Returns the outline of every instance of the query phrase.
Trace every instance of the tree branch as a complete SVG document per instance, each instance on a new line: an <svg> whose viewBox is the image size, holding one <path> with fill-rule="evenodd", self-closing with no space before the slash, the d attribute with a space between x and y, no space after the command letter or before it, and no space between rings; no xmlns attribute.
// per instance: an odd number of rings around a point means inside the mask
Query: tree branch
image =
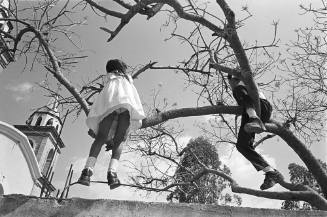
<svg viewBox="0 0 327 217"><path fill-rule="evenodd" d="M221 8L228 22L225 27L224 32L224 38L229 42L230 46L233 50L241 69L241 77L247 87L249 94L254 102L257 114L260 115L261 113L260 105L259 101L258 88L256 84L253 79L252 71L247 56L240 40L237 33L235 23L235 15L228 5L225 0L217 0L217 3Z"/></svg>
<svg viewBox="0 0 327 217"><path fill-rule="evenodd" d="M122 13L110 10L107 9L103 7L91 0L85 0L89 5L104 13L105 14L115 17L122 19L124 18L124 14Z"/></svg>
<svg viewBox="0 0 327 217"><path fill-rule="evenodd" d="M149 69L153 67L153 65L157 63L158 62L151 62L147 64L132 75L133 80L134 79L137 79L140 74Z"/></svg>
<svg viewBox="0 0 327 217"><path fill-rule="evenodd" d="M327 176L326 172L312 153L292 132L281 124L277 122L273 121L275 122L265 124L266 127L269 132L276 134L282 138L297 154L305 164L310 171L316 179L325 195L326 197L327 187Z"/></svg>
<svg viewBox="0 0 327 217"><path fill-rule="evenodd" d="M77 90L71 83L62 73L56 57L46 41L40 32L33 28L32 30L38 39L47 54L52 65L53 70L52 70L48 68L48 69L59 82L64 85L67 90L73 95L87 116L88 112L89 114L89 107L85 99L82 98Z"/></svg>
<svg viewBox="0 0 327 217"><path fill-rule="evenodd" d="M242 112L242 108L238 106L224 106L218 105L220 106L206 106L202 107L184 108L172 110L167 111L158 113L157 114L150 117L148 117L142 120L142 124L141 128L145 128L151 126L153 126L166 121L170 119L173 119L182 117L199 116L213 114L221 113L228 114L241 114Z"/></svg>

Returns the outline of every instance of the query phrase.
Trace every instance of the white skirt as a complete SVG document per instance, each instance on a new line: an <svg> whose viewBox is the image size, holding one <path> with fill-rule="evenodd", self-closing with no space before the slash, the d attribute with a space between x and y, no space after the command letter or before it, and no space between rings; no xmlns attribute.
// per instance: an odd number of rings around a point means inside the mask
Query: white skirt
<svg viewBox="0 0 327 217"><path fill-rule="evenodd" d="M102 91L100 92L91 108L87 118L86 123L89 129L93 130L93 132L97 135L99 123L108 115L116 110L125 109L129 111L130 117L130 126L128 131L133 130L139 129L141 127L142 121L145 117L144 111L137 91L133 83L132 79L129 75L129 81L124 77L120 76L110 73L108 76L108 81Z"/></svg>

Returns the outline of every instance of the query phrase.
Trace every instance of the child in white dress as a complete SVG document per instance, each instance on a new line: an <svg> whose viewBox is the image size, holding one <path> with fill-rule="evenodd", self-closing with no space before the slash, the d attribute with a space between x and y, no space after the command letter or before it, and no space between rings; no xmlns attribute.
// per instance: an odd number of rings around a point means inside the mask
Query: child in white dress
<svg viewBox="0 0 327 217"><path fill-rule="evenodd" d="M126 140L128 133L132 130L138 129L141 125L142 121L145 117L142 105L137 91L133 83L132 77L126 71L127 67L125 63L118 59L108 60L106 67L107 75L107 83L96 99L89 112L86 123L93 135L95 135L95 139L91 147L89 155L84 168L80 177L78 183L89 186L95 163L103 145L105 144L112 149L112 156L109 165L107 176L108 184L111 189L118 187L120 182L117 176L117 170L119 159L121 155L123 147L122 143Z"/></svg>

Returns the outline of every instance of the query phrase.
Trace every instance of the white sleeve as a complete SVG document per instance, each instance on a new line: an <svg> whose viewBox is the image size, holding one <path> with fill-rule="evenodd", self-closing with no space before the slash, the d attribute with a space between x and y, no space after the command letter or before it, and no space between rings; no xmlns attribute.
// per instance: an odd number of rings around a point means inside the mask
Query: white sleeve
<svg viewBox="0 0 327 217"><path fill-rule="evenodd" d="M259 98L267 100L266 99L266 98L264 94L260 91L257 93L259 94Z"/></svg>
<svg viewBox="0 0 327 217"><path fill-rule="evenodd" d="M133 83L133 79L131 75L132 74L126 73L127 76L130 82Z"/></svg>

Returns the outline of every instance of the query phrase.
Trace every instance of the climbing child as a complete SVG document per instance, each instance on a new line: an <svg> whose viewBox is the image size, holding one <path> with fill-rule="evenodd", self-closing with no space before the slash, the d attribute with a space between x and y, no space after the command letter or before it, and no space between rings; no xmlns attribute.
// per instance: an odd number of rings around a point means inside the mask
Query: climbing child
<svg viewBox="0 0 327 217"><path fill-rule="evenodd" d="M232 90L234 97L238 104L244 108L242 115L241 124L238 135L236 146L237 150L246 158L250 161L257 171L261 171L262 170L265 174L265 178L263 183L260 187L261 190L265 190L270 188L274 186L278 179L282 178L282 175L275 169L270 166L260 154L256 152L253 145L255 137L255 133L261 133L265 131L265 127L264 122L268 122L271 116L272 111L272 107L268 100L264 97L263 93L259 92L260 103L261 109L261 113L260 118L256 113L253 101L249 95L247 90L243 82L239 79L228 74L228 80Z"/></svg>
<svg viewBox="0 0 327 217"><path fill-rule="evenodd" d="M137 91L133 83L131 75L126 72L127 67L125 63L117 59L112 59L107 62L106 66L107 76L107 83L99 94L91 108L87 118L86 123L89 128L89 132L95 136L95 139L91 146L90 153L78 182L83 185L90 186L90 178L93 174L93 170L102 147L105 143L112 151L112 156L109 165L107 175L107 180L111 190L121 185L117 175L117 170L118 164L123 148L123 143L126 139L130 130L138 129L141 125L141 122L145 117L142 105Z"/></svg>

